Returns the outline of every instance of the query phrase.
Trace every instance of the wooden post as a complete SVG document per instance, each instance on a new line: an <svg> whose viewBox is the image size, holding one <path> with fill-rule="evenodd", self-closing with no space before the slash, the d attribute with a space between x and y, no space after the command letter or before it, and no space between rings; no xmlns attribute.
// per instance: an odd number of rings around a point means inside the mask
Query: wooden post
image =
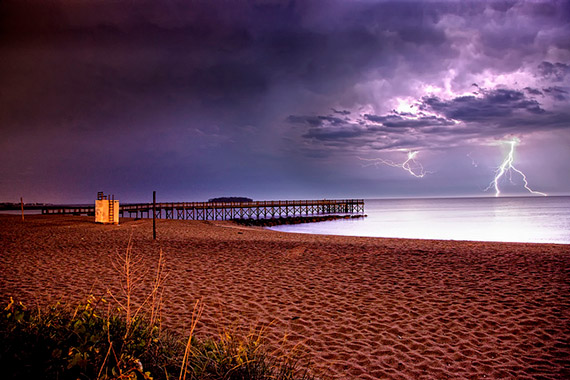
<svg viewBox="0 0 570 380"><path fill-rule="evenodd" d="M156 191L153 191L153 240L156 240Z"/></svg>
<svg viewBox="0 0 570 380"><path fill-rule="evenodd" d="M22 221L24 221L24 206L23 199L22 197L20 198L21 204L21 213Z"/></svg>

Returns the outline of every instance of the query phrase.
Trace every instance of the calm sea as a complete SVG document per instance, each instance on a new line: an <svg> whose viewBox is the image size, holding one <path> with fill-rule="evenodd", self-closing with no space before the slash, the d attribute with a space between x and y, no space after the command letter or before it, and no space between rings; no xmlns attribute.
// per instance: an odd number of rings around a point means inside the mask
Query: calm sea
<svg viewBox="0 0 570 380"><path fill-rule="evenodd" d="M365 213L369 216L363 219L343 220L306 224L277 226L270 228L278 231L336 235L453 240L520 242L553 243L570 244L570 197L551 197L475 198L423 199L370 199L365 201Z"/></svg>

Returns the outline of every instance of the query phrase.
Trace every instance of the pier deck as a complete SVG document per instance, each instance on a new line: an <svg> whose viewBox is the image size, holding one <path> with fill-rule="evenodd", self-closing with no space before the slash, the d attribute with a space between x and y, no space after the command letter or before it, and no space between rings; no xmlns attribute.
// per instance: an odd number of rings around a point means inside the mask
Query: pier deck
<svg viewBox="0 0 570 380"><path fill-rule="evenodd" d="M155 203L124 204L119 206L119 217L152 218L154 209L156 218L191 220L218 220L241 219L254 219L301 216L317 215L341 213L364 213L364 199L330 200L324 199L322 200L292 200L240 202L195 202ZM55 205L42 207L42 214L94 215L95 210L94 206Z"/></svg>

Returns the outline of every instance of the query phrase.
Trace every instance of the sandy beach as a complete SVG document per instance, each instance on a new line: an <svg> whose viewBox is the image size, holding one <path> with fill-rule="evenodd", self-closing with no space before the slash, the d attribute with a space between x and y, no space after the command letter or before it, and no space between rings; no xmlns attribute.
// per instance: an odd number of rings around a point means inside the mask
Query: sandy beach
<svg viewBox="0 0 570 380"><path fill-rule="evenodd" d="M318 377L334 379L570 379L570 245L435 241L290 234L249 227L239 227L228 222L157 220L158 241L152 241L152 220L122 219L119 226L95 224L91 217L55 216L27 216L23 223L18 216L0 216L0 301L5 304L11 296L29 305L83 301L88 295L105 296L108 290L119 294L121 279L111 262L126 250L129 240L143 267L150 269L138 291L141 298L149 284L161 250L164 254L168 276L164 285L163 318L165 326L183 333L190 323L193 305L197 299L203 299L204 311L197 328L197 335L203 337L215 336L226 329L264 327L269 347L296 348Z"/></svg>

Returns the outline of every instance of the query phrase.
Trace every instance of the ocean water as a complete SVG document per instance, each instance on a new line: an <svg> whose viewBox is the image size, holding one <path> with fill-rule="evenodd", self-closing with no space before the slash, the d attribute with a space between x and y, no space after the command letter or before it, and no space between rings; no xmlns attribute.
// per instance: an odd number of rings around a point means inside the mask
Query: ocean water
<svg viewBox="0 0 570 380"><path fill-rule="evenodd" d="M292 225L274 226L271 230L316 234L356 236L456 240L516 242L553 243L570 244L570 197L508 197L425 199L365 199L365 213L367 218Z"/></svg>

